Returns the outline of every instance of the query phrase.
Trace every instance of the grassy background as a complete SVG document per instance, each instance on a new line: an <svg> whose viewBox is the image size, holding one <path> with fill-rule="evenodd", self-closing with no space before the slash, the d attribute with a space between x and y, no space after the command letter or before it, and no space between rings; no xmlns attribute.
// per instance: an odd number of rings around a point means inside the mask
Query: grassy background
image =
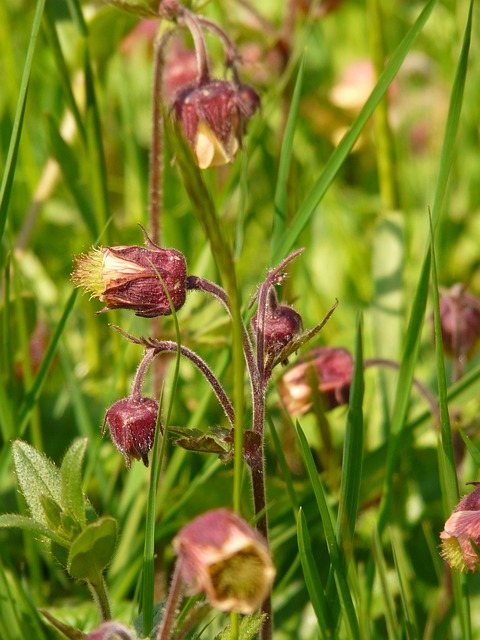
<svg viewBox="0 0 480 640"><path fill-rule="evenodd" d="M285 70L280 67L274 35L258 28L235 2L222 1L204 9L224 26L248 60L243 75L262 95L262 109L250 125L244 152L234 165L205 175L226 235L234 241L241 298L246 304L269 267L280 262L289 245L306 247L282 289L282 297L301 313L306 327L317 324L337 297L341 304L315 343L360 350L357 316L363 314L363 358L386 357L402 363L402 373L367 370L362 413L359 376L350 412L340 407L327 415L332 445L326 449L316 415L301 418L304 440L281 409L274 383L267 399L273 429L267 433L268 493L272 548L278 572L274 594L276 638L319 638L341 609L340 637L480 637L477 576L451 582L437 549L444 520L453 507L454 475L441 472L449 460L447 421L437 430L421 398L409 388L412 373L444 400L437 377L443 368L432 341L430 272L424 258L430 236L428 211L434 212L437 279L441 286L468 281L473 292L479 293L480 58L478 8L474 11L470 53L462 57L468 2L438 2L414 43L397 48L427 3L381 2L385 56L407 55L388 92L392 148L383 148L379 114L359 125L360 136L352 152L338 155L338 174L331 160L342 133L351 127L374 84L361 85L356 108L336 104L334 90L347 66L379 54L374 3L350 1L319 21L299 15L291 39L291 54ZM100 429L106 407L126 394L141 352L109 329L109 321L136 335L149 334L148 322L121 312L95 316L101 305L80 295L72 299L72 257L97 244L142 244L138 223L148 224L148 177L152 59L151 39L126 37L138 20L104 5L84 5L78 14L74 3L48 2L40 25L33 3L9 0L0 4L0 152L5 174L2 190L0 401L2 511L24 511L11 464L10 441L21 436L59 462L70 441L79 434L90 437L84 487L98 512L119 519L121 540L107 577L116 617L128 623L136 616L149 476L139 463L127 474L122 458ZM49 607L63 620L88 631L98 620L85 588L67 580L37 542L12 531L1 531L0 632L4 638L54 638L56 633L42 624L34 607ZM171 538L193 515L212 507L231 504L233 471L211 458L170 448L157 500L157 600L162 599L172 561ZM213 256L168 149L162 245L179 249L187 256L189 272L218 280ZM193 292L178 316L182 342L198 350L232 391L231 326L216 304ZM222 423L222 413L199 375L183 362L173 403L172 424L205 427ZM475 355L466 368L471 375L449 406L454 426L461 425L477 446L479 361ZM286 130L294 134L291 155L282 143L302 54L305 58L296 119L292 117ZM455 470L460 489L479 474L474 457L466 452ZM277 30L281 27L283 2L262 2L261 10ZM358 489L358 518L353 539L335 522L339 511L354 516ZM25 60L30 77L23 121L17 118ZM247 477L241 507L246 518L253 516ZM288 228L271 229L280 206L288 215ZM11 134L20 123L18 152L12 164ZM40 26L30 67L27 53L36 24ZM211 637L226 621L220 615L202 637ZM386 157L393 161L387 178L377 169ZM174 337L173 322L164 320L161 336ZM447 385L451 387L452 365L445 361ZM325 605L312 594L326 591ZM307 209L306 225L294 226ZM321 202L318 180L326 186Z"/></svg>

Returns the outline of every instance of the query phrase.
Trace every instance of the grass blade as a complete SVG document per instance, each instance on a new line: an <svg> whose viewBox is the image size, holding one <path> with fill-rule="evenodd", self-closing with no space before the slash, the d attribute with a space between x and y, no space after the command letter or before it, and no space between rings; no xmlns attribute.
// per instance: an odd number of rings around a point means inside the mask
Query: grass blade
<svg viewBox="0 0 480 640"><path fill-rule="evenodd" d="M315 560L310 540L306 519L303 511L300 507L297 520L297 535L300 558L307 588L311 602L318 620L320 634L322 638L334 637L333 626L327 601L318 571L316 567Z"/></svg>
<svg viewBox="0 0 480 640"><path fill-rule="evenodd" d="M0 241L2 240L5 228L10 197L13 183L20 140L27 98L30 77L35 49L44 9L45 4L45 0L38 0L31 32L29 47L27 53L18 99L13 128L11 135L9 147L0 189Z"/></svg>
<svg viewBox="0 0 480 640"><path fill-rule="evenodd" d="M430 0L426 5L412 27L403 39L391 57L371 94L351 128L334 151L320 176L307 196L304 202L296 214L292 224L279 243L274 248L273 252L279 260L286 256L293 246L313 215L359 136L366 123L383 97L389 86L400 68L414 41L424 26L436 4L436 0Z"/></svg>

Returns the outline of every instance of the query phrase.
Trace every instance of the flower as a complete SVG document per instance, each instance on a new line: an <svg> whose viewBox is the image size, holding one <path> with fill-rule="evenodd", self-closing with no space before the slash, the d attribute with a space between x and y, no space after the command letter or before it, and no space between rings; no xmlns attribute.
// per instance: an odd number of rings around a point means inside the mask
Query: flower
<svg viewBox="0 0 480 640"><path fill-rule="evenodd" d="M72 278L76 286L81 286L107 305L101 312L117 308L134 310L136 315L149 318L157 316L171 314L171 306L166 291L170 297L173 306L176 311L184 304L186 295L186 262L183 254L174 249L163 249L152 243L145 234L146 247L134 246L100 247L92 249L88 254L78 256L75 260L75 267Z"/></svg>
<svg viewBox="0 0 480 640"><path fill-rule="evenodd" d="M471 354L480 335L480 298L466 292L466 285L458 282L442 294L440 301L440 319L442 332L443 346L447 354L454 357L465 357Z"/></svg>
<svg viewBox="0 0 480 640"><path fill-rule="evenodd" d="M468 571L477 572L479 564L479 559L471 541L476 545L480 545L480 482L469 482L476 487L471 493L464 496L459 502L453 513L444 525L444 530L439 534L442 541L441 548L441 554L451 567L459 571Z"/></svg>
<svg viewBox="0 0 480 640"><path fill-rule="evenodd" d="M275 575L275 570L265 540L240 517L230 509L218 509L204 513L185 526L178 534L173 542L174 551L178 556L182 577L192 594L204 592L212 605L223 611L234 611L250 615L260 606L270 592Z"/></svg>
<svg viewBox="0 0 480 640"><path fill-rule="evenodd" d="M315 348L306 354L290 369L283 375L279 382L279 386L282 399L290 414L305 414L313 408L312 384L316 386L318 392L324 401L326 409L332 409L338 406L348 403L353 366L353 360L349 351L343 348L327 346Z"/></svg>
<svg viewBox="0 0 480 640"><path fill-rule="evenodd" d="M173 104L173 109L176 117L181 124L185 135L193 150L198 166L203 169L232 163L240 146L246 123L253 115L260 103L258 95L253 88L245 84L235 84L227 81L210 79L205 82L188 84L179 90Z"/></svg>
<svg viewBox="0 0 480 640"><path fill-rule="evenodd" d="M131 458L139 459L141 458L145 466L149 466L148 454L153 445L157 420L158 408L158 402L151 398L130 396L117 401L107 410L102 427L102 434L104 434L107 424L110 430L112 441L125 458L127 469L131 468Z"/></svg>
<svg viewBox="0 0 480 640"><path fill-rule="evenodd" d="M108 621L103 623L87 636L86 640L132 640L133 637L129 630L119 623L112 621Z"/></svg>

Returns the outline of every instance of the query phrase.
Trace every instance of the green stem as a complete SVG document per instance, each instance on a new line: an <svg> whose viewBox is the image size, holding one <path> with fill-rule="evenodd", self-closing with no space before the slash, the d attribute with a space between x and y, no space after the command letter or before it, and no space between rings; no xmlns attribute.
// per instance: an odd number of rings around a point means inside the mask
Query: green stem
<svg viewBox="0 0 480 640"><path fill-rule="evenodd" d="M103 576L101 573L96 583L89 581L88 585L100 612L101 620L104 621L111 620L112 618L110 603L106 584Z"/></svg>

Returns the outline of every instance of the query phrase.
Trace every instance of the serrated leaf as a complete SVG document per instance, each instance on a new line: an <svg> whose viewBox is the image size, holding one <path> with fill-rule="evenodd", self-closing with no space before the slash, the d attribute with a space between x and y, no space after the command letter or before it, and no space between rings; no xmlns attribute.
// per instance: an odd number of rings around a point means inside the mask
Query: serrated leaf
<svg viewBox="0 0 480 640"><path fill-rule="evenodd" d="M80 580L87 580L93 584L97 584L101 573L111 560L115 547L117 535L117 523L115 519L111 517L105 517L100 519L96 522L87 526L72 543L68 559L67 568L71 576Z"/></svg>
<svg viewBox="0 0 480 640"><path fill-rule="evenodd" d="M196 428L176 427L169 427L169 433L175 436L173 440L174 444L187 450L206 453L225 454L231 451L233 444L232 436L230 430L217 427L212 427L206 433Z"/></svg>
<svg viewBox="0 0 480 640"><path fill-rule="evenodd" d="M22 493L27 503L33 519L47 526L49 525L41 501L43 495L47 496L58 503L61 503L61 495L60 472L53 462L46 456L24 441L17 440L12 443L12 450L15 468Z"/></svg>
<svg viewBox="0 0 480 640"><path fill-rule="evenodd" d="M296 337L290 342L286 346L278 355L273 362L272 368L282 362L286 361L289 356L313 338L325 325L328 321L338 305L338 299L327 313L320 323Z"/></svg>
<svg viewBox="0 0 480 640"><path fill-rule="evenodd" d="M67 540L44 524L32 518L15 514L2 514L0 517L0 528L19 528L23 530L38 534L60 545L65 547L69 544Z"/></svg>
<svg viewBox="0 0 480 640"><path fill-rule="evenodd" d="M67 451L63 459L60 471L61 475L61 479L62 507L77 520L81 527L86 526L85 503L85 498L82 489L82 467L87 445L87 438L77 438L72 444Z"/></svg>

